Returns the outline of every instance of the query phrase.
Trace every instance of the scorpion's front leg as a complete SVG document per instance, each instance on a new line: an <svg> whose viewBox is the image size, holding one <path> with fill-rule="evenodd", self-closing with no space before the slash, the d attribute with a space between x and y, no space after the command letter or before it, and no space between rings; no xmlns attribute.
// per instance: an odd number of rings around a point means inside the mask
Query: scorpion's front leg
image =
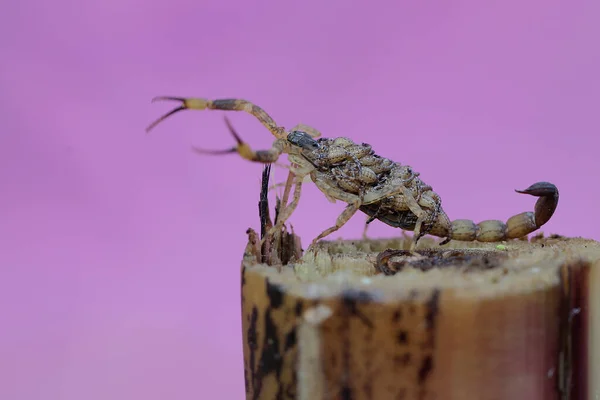
<svg viewBox="0 0 600 400"><path fill-rule="evenodd" d="M296 176L295 178L294 191L293 195L292 200L290 204L286 204L288 199L284 197L282 201L282 208L278 215L276 224L270 228L268 232L263 239L263 241L268 237L269 237L280 231L284 225L291 216L295 210L299 202L301 193L302 184L303 179Z"/></svg>
<svg viewBox="0 0 600 400"><path fill-rule="evenodd" d="M325 237L338 230L350 220L359 209L361 204L359 197L352 203L350 203L338 217L335 225L325 230L313 240L309 248L313 248L319 240Z"/></svg>
<svg viewBox="0 0 600 400"><path fill-rule="evenodd" d="M269 188L269 191L272 191L278 188L284 187L285 188L286 188L288 184L287 180L286 182L280 182L272 184ZM303 178L303 183L309 183L310 179L310 175L309 177L308 175ZM283 167L290 169L292 167L286 166ZM293 173L291 172L290 173L293 177Z"/></svg>
<svg viewBox="0 0 600 400"><path fill-rule="evenodd" d="M299 204L301 193L302 184L309 175L313 167L302 168L302 167L291 165L288 177L285 183L285 187L281 203L281 209L277 217L275 225L268 232L263 239L263 241L277 232L280 232L284 225L291 216ZM292 200L288 205L289 194L293 185L294 187L294 192L292 196Z"/></svg>
<svg viewBox="0 0 600 400"><path fill-rule="evenodd" d="M313 248L319 240L338 230L349 221L354 214L358 211L362 203L362 200L360 196L343 191L338 188L331 185L317 175L312 175L313 180L319 189L327 196L348 203L348 205L338 217L336 221L335 225L325 230L312 241L307 250L308 251Z"/></svg>

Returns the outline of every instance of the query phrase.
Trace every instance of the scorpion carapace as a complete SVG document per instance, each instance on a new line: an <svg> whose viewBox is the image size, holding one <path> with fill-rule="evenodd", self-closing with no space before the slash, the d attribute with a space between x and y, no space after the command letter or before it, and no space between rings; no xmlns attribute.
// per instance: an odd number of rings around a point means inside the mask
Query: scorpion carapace
<svg viewBox="0 0 600 400"><path fill-rule="evenodd" d="M316 129L300 124L288 131L277 124L263 109L248 101L240 99L225 99L211 100L194 98L158 97L154 100L173 100L181 103L180 107L174 109L150 125L147 132L170 115L185 109L201 110L210 109L216 110L245 111L256 117L276 138L270 149L255 151L244 142L226 118L229 130L237 142L236 147L222 151L210 151L194 147L195 152L218 154L237 152L244 159L267 164L276 163L281 154L287 154L291 165L285 166L290 170L281 204L280 218L267 234L268 235L280 230L293 213L299 202L303 180L308 175L325 196L332 201L339 200L348 204L334 225L326 229L312 241L310 248L319 240L338 230L359 210L368 215L368 222L378 220L391 226L414 232L411 250L423 235L429 234L446 239L440 243L444 244L451 240L492 242L523 237L538 229L550 219L558 205L559 193L555 185L548 182L539 182L516 192L539 197L533 212L523 212L508 219L506 223L498 220L487 220L477 224L470 220L462 219L451 221L442 208L440 196L428 185L420 179L419 174L410 167L376 154L368 143L356 143L346 137L330 138L320 138L320 133ZM293 185L292 201L288 204L288 199Z"/></svg>

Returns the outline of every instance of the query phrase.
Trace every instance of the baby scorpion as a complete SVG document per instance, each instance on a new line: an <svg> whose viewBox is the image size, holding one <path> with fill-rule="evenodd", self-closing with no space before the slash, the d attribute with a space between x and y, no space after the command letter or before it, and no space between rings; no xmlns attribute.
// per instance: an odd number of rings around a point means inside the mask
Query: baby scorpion
<svg viewBox="0 0 600 400"><path fill-rule="evenodd" d="M490 242L521 238L538 229L551 218L558 204L559 193L555 185L548 182L537 182L526 189L515 192L539 197L532 212L525 212L512 216L505 223L499 220L488 220L477 223L466 219L450 220L442 208L440 196L427 185L412 168L376 154L367 143L356 143L346 137L322 138L320 132L308 126L300 124L288 131L279 125L260 107L244 99L219 99L215 100L161 96L152 100L170 100L180 102L180 106L162 116L147 128L147 133L164 119L182 110L207 110L244 111L256 117L276 138L270 149L254 151L240 136L226 119L229 130L238 145L228 150L206 150L193 147L196 152L204 154L216 154L237 153L246 160L268 164L275 163L282 154L287 154L291 165L282 202L282 209L276 225L266 235L271 235L282 228L297 207L304 179L307 175L330 201L340 200L348 204L334 225L326 229L313 240L309 248L313 247L319 240L338 230L359 210L368 215L368 223L376 219L390 226L414 232L411 248L412 252L421 237L428 234L442 238L441 246L452 240ZM287 203L292 185L294 189L292 201Z"/></svg>

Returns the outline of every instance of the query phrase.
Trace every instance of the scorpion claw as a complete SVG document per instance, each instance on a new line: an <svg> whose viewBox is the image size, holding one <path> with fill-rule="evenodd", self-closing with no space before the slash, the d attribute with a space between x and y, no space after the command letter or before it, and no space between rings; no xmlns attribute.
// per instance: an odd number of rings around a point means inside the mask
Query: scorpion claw
<svg viewBox="0 0 600 400"><path fill-rule="evenodd" d="M165 120L165 119L178 112L181 111L185 110L187 108L183 105L181 106L176 108L172 110L160 117L152 123L146 128L146 133L148 133L161 122Z"/></svg>
<svg viewBox="0 0 600 400"><path fill-rule="evenodd" d="M192 146L192 150L197 153L200 154L221 155L235 153L240 153L245 150L249 145L245 144L239 135L234 128L229 119L225 115L224 119L230 132L236 141L238 145L229 149L219 150L211 150L203 149L198 147Z"/></svg>
<svg viewBox="0 0 600 400"><path fill-rule="evenodd" d="M160 117L152 123L146 128L147 134L151 130L162 121L176 113L187 109L198 110L203 110L210 106L211 102L209 100L198 98L188 98L165 96L157 96L150 101L153 103L159 101L176 101L181 103L180 106L172 110Z"/></svg>
<svg viewBox="0 0 600 400"><path fill-rule="evenodd" d="M230 132L238 144L238 145L242 145L244 143L241 138L237 132L234 128L232 124L227 116L224 116L224 119L227 126Z"/></svg>
<svg viewBox="0 0 600 400"><path fill-rule="evenodd" d="M185 103L185 98L180 97L162 96L155 96L151 101L151 103L155 103L154 102L167 100L170 101L177 101L183 103Z"/></svg>

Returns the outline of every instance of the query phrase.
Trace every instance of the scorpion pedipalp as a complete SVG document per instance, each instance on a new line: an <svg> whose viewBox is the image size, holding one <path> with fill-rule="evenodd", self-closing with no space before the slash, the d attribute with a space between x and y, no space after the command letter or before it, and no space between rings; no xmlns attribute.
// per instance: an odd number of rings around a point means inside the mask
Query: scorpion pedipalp
<svg viewBox="0 0 600 400"><path fill-rule="evenodd" d="M173 109L160 117L152 123L146 128L146 132L149 133L156 126L167 118L178 112L188 109L203 110L207 108L209 101L205 99L193 98L188 98L165 96L158 96L153 98L151 102L164 101L164 100L181 102L180 106Z"/></svg>
<svg viewBox="0 0 600 400"><path fill-rule="evenodd" d="M249 101L242 99L221 99L211 100L203 98L191 98L164 96L157 96L151 102L162 101L176 101L181 103L181 105L162 116L147 127L146 132L148 132L161 122L170 116L180 111L188 109L193 110L204 110L243 111L249 113L259 120L276 138L285 139L286 133L284 128L277 125L273 118L260 107Z"/></svg>
<svg viewBox="0 0 600 400"><path fill-rule="evenodd" d="M247 143L243 141L227 117L224 118L229 131L236 141L237 142L237 146L230 149L222 150L206 150L192 145L192 150L200 154L206 154L219 155L233 153L237 152L241 157L247 160L268 164L274 163L283 151L283 147L280 141L276 141L271 149L254 151Z"/></svg>

